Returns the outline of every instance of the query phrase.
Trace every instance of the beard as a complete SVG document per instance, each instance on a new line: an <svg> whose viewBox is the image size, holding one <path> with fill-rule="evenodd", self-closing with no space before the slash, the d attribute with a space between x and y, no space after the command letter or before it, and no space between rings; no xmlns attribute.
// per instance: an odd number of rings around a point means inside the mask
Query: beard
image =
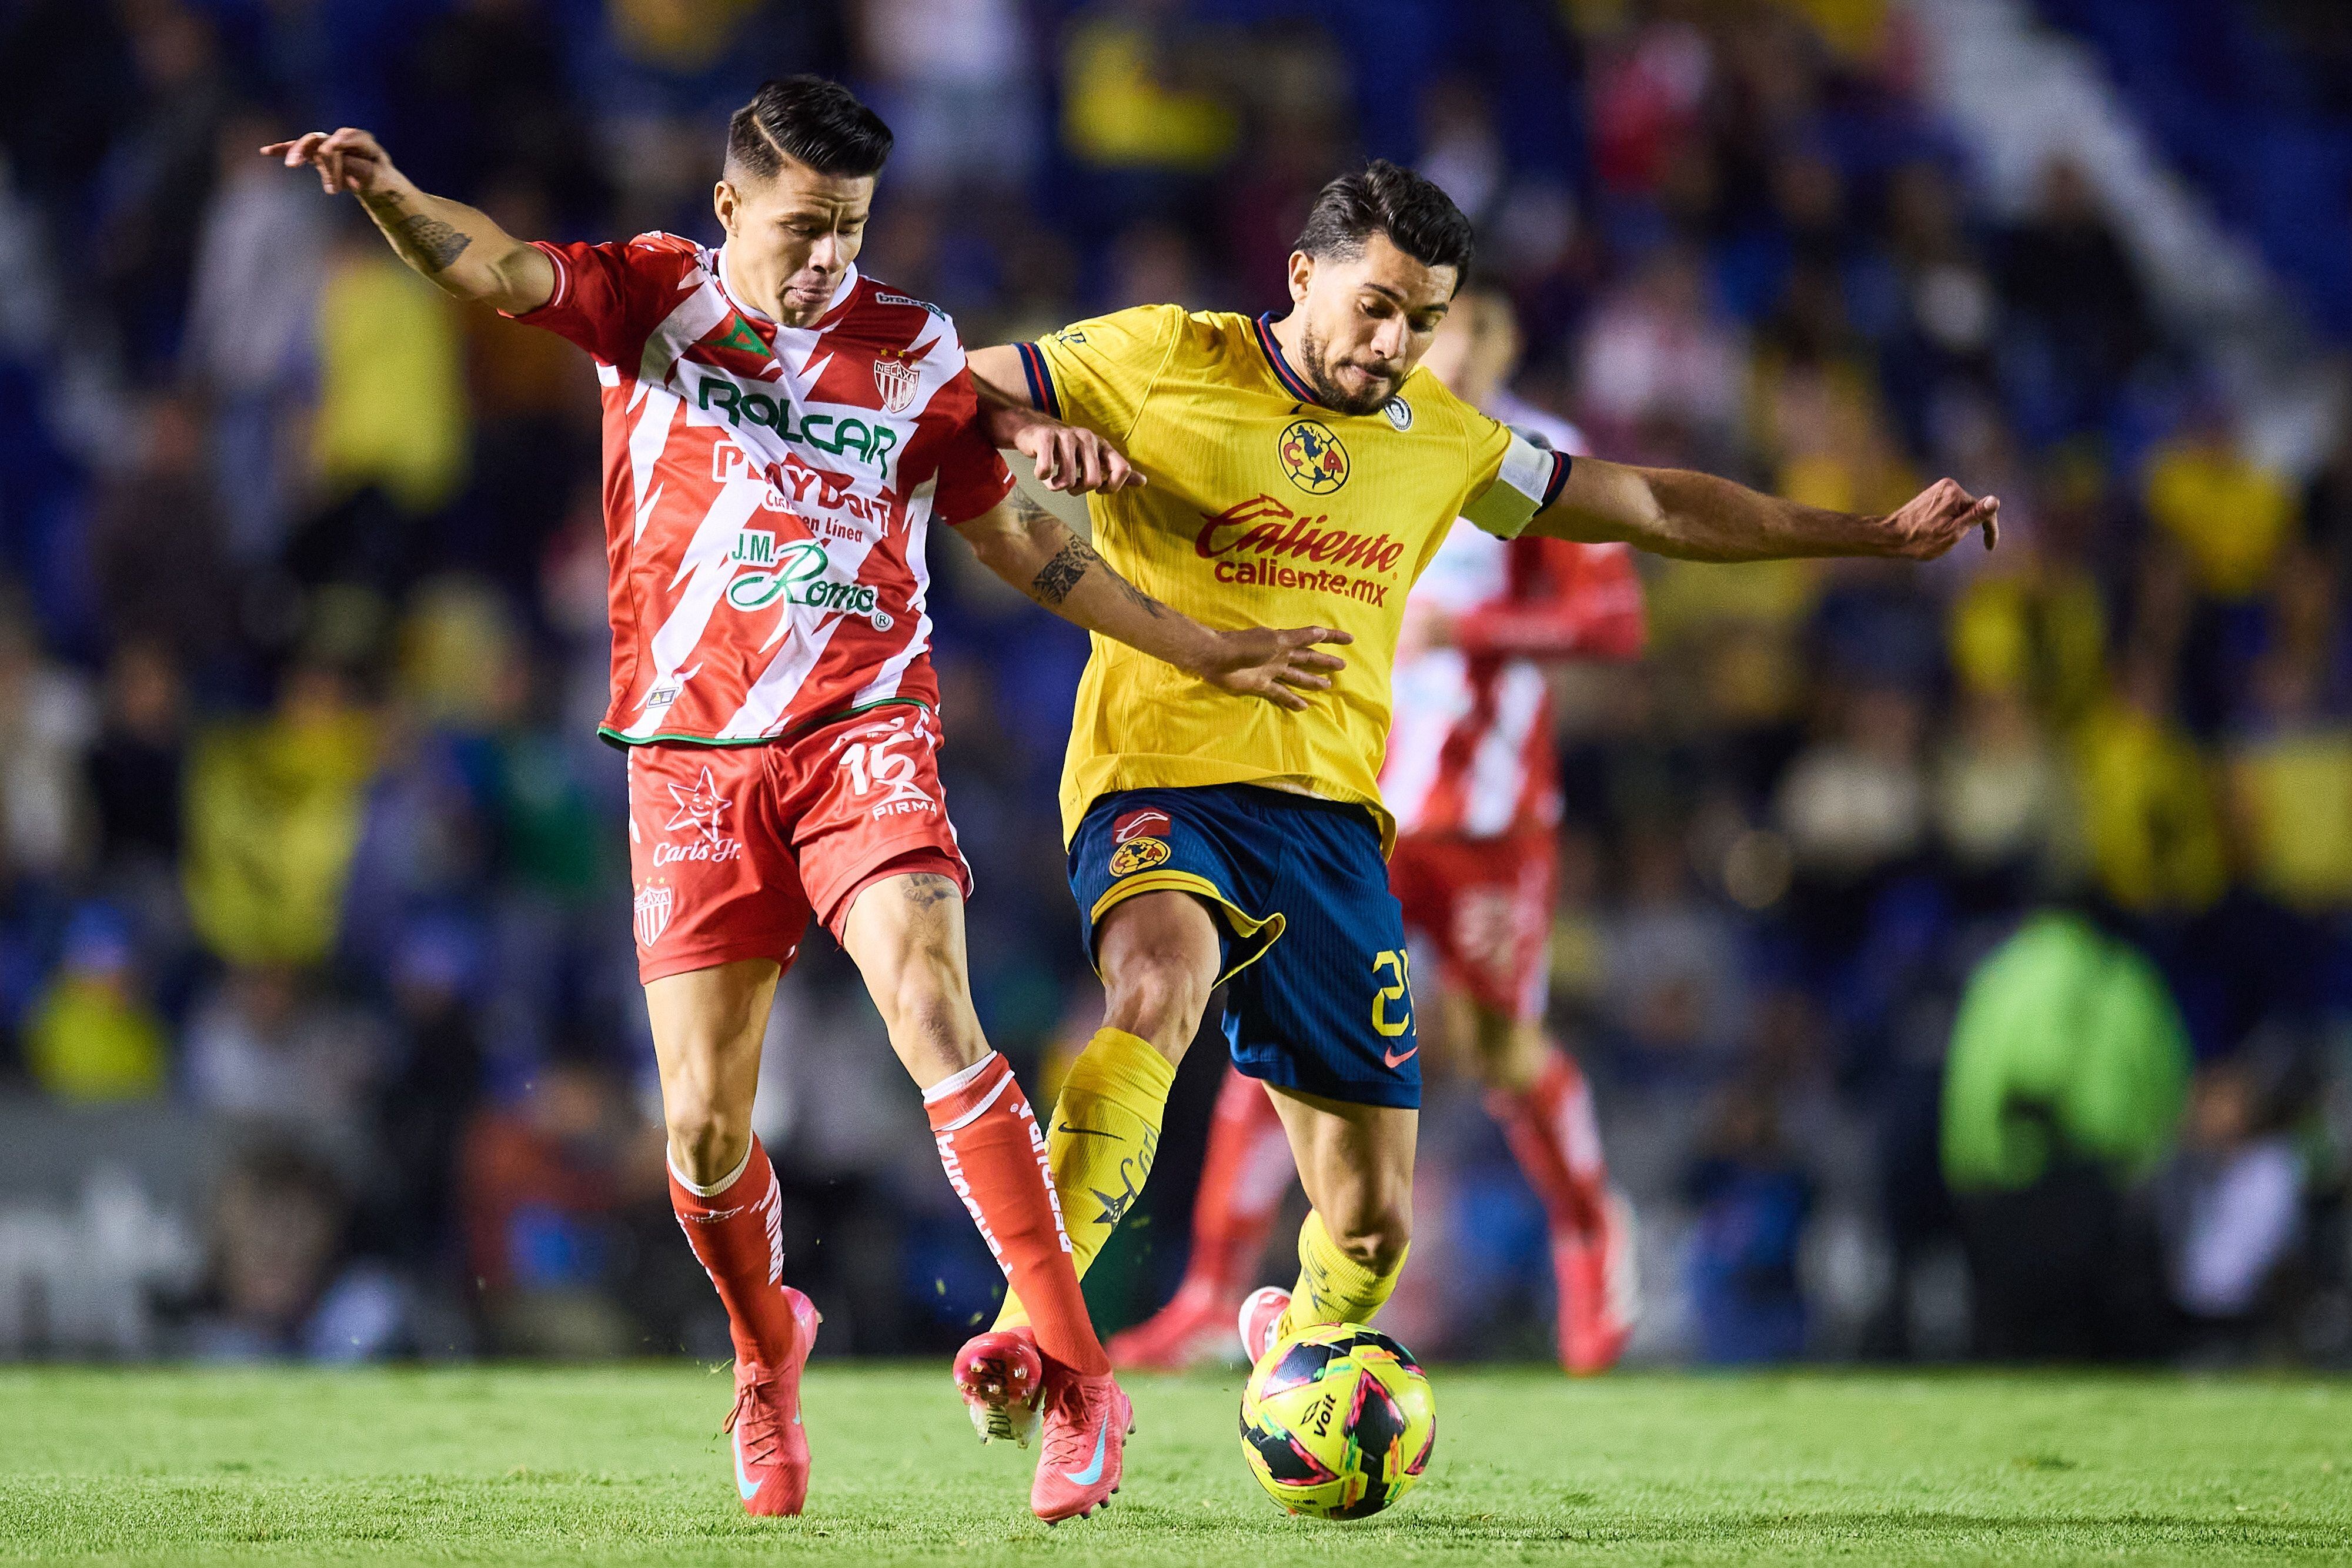
<svg viewBox="0 0 2352 1568"><path fill-rule="evenodd" d="M1384 377L1362 392L1349 393L1337 380L1328 354L1326 340L1317 336L1310 328L1302 327L1300 344L1304 375L1316 392L1318 401L1333 411L1351 416L1367 415L1380 409L1398 391L1400 378Z"/></svg>

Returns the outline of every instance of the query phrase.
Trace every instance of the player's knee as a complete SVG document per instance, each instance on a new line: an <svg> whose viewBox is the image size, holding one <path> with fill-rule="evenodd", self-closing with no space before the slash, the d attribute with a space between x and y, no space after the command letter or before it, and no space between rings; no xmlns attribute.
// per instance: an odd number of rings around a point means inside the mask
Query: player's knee
<svg viewBox="0 0 2352 1568"><path fill-rule="evenodd" d="M1412 1221L1409 1206L1371 1202L1338 1218L1336 1225L1328 1214L1324 1221L1334 1244L1352 1261L1379 1276L1395 1271L1404 1258L1411 1240Z"/></svg>
<svg viewBox="0 0 2352 1568"><path fill-rule="evenodd" d="M671 1087L665 1094L664 1114L672 1156L684 1178L701 1186L722 1179L747 1154L751 1135L749 1105L736 1106L726 1104L701 1085Z"/></svg>
<svg viewBox="0 0 2352 1568"><path fill-rule="evenodd" d="M884 985L874 988L894 1046L919 1081L928 1081L929 1074L952 1072L979 1059L985 1050L961 965L951 952L922 950L912 955Z"/></svg>
<svg viewBox="0 0 2352 1568"><path fill-rule="evenodd" d="M1108 977L1106 1024L1142 1038L1174 1061L1197 1033L1213 985L1187 955L1146 949L1122 956L1118 969Z"/></svg>

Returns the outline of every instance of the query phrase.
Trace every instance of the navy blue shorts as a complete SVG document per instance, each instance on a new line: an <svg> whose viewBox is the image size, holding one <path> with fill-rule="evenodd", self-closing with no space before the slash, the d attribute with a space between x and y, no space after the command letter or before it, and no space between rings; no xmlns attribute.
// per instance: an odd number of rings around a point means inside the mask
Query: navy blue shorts
<svg viewBox="0 0 2352 1568"><path fill-rule="evenodd" d="M1238 1071L1270 1083L1346 1103L1412 1108L1420 1104L1421 1081L1402 910L1391 888L1377 827L1364 809L1244 784L1116 791L1092 802L1070 846L1069 874L1091 956L1097 921L1120 900L1149 891L1188 891L1217 913L1223 946L1220 981L1229 981L1224 1030Z"/></svg>

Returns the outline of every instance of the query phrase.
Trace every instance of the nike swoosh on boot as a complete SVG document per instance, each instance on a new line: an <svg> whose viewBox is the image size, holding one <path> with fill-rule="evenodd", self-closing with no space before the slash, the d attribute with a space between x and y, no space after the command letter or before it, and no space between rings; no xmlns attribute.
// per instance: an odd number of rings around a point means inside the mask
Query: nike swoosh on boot
<svg viewBox="0 0 2352 1568"><path fill-rule="evenodd" d="M1110 1417L1107 1414L1098 1428L1097 1447L1090 1463L1083 1471L1063 1471L1066 1479L1077 1486L1089 1486L1099 1480L1105 1461L1108 1432Z"/></svg>

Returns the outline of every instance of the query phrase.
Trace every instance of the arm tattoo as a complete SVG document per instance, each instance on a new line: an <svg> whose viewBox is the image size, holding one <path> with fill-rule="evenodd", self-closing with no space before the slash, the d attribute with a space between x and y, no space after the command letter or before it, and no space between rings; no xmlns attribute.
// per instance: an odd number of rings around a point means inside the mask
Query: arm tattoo
<svg viewBox="0 0 2352 1568"><path fill-rule="evenodd" d="M423 214L402 214L399 201L380 199L364 204L401 256L428 277L445 271L472 243L472 236L446 222Z"/></svg>
<svg viewBox="0 0 2352 1568"><path fill-rule="evenodd" d="M1085 540L1073 534L1032 580L1028 591L1035 601L1049 607L1058 607L1089 570L1098 568L1131 603L1157 620L1165 614L1165 606L1139 590L1107 564ZM1028 525L1053 516L1017 490L1009 498L1015 512Z"/></svg>
<svg viewBox="0 0 2352 1568"><path fill-rule="evenodd" d="M393 233L394 243L404 255L429 274L444 271L472 244L472 237L443 221L421 214L404 218L395 225Z"/></svg>
<svg viewBox="0 0 2352 1568"><path fill-rule="evenodd" d="M1046 606L1058 606L1098 558L1087 543L1073 535L1038 573L1030 585L1031 595Z"/></svg>
<svg viewBox="0 0 2352 1568"><path fill-rule="evenodd" d="M1060 606L1081 579L1097 567L1130 603L1157 620L1164 615L1167 607L1136 587L1107 564L1087 542L1073 534L1031 582L1031 596L1049 607Z"/></svg>

